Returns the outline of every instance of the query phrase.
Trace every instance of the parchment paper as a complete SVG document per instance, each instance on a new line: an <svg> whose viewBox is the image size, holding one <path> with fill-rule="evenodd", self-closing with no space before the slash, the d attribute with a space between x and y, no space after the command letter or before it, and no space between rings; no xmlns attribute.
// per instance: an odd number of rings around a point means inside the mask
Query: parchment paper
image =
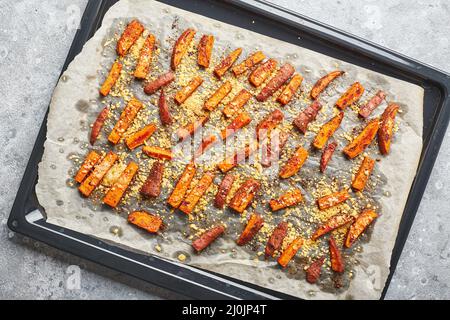
<svg viewBox="0 0 450 320"><path fill-rule="evenodd" d="M389 271L390 259L407 196L416 171L422 146L422 128L423 88L364 69L287 43L152 1L144 0L122 0L110 9L103 20L103 25L70 65L59 82L52 99L48 121L48 131L43 160L39 167L39 179L37 190L39 201L45 209L49 223L90 235L131 249L175 259L180 252L189 254L186 263L305 299L379 299ZM388 92L388 99L399 103L403 111L397 118L399 128L395 135L390 155L377 163L375 175L383 182L374 195L381 207L381 216L377 220L370 237L363 245L363 249L354 256L359 263L352 267L354 276L347 288L334 292L327 292L304 281L304 276L294 276L277 268L275 262L255 258L255 253L243 248L237 248L234 242L237 233L241 228L217 241L214 246L221 250L210 250L201 255L192 254L189 241L178 231L167 230L164 236L151 236L127 224L124 216L103 207L92 207L88 200L82 199L76 189L67 186L74 173L73 158L86 154L89 128L98 113L110 100L102 100L97 92L115 56L115 42L107 42L116 32L120 34L126 24L133 18L138 18L160 41L161 55L160 64L167 69L169 56L174 39L184 27L192 26L198 30L198 35L212 33L217 37L216 47L214 51L215 59L219 59L228 48L244 47L241 59L257 49L262 49L267 56L292 63L303 76L306 84L312 84L321 76L332 70L341 69L347 73L323 98L326 105L319 116L318 121L323 123L330 115L332 105L352 82L358 80L366 87L365 99L371 98L378 88ZM147 205L162 214L169 215L173 224L186 224L186 219L156 203ZM141 84L135 84L130 88L134 95L146 103L147 108L156 109L151 99L144 95ZM300 101L286 108L286 122L292 123L291 119L307 105ZM317 167L318 155L312 155L304 167L305 174ZM352 123L343 123L343 131L349 132L359 123L355 116ZM342 160L336 160L329 170L341 170ZM299 144L300 141L289 141L288 149ZM313 137L315 133L309 133L304 139L305 143ZM379 115L385 107L385 102L374 114ZM155 244L163 247L161 252L155 251ZM180 27L172 28L175 20ZM255 119L262 119L263 115L255 115ZM122 231L112 233L111 228ZM376 153L376 146L370 152Z"/></svg>

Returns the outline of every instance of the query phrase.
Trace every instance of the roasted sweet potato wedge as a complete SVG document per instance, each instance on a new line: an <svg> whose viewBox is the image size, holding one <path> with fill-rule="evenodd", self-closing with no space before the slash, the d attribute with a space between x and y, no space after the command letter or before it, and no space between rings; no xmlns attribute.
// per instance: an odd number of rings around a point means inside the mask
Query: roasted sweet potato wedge
<svg viewBox="0 0 450 320"><path fill-rule="evenodd" d="M90 141L91 145L94 145L97 140L102 128L103 128L104 124L108 117L109 113L109 108L105 107L100 113L97 118L92 127L91 132Z"/></svg>
<svg viewBox="0 0 450 320"><path fill-rule="evenodd" d="M366 208L356 219L354 223L350 227L348 231L344 245L349 249L353 244L360 236L366 229L378 216L378 214L372 210Z"/></svg>
<svg viewBox="0 0 450 320"><path fill-rule="evenodd" d="M385 99L386 95L383 91L379 90L374 97L371 98L365 105L361 106L359 112L359 116L363 118L368 118L372 113L382 102Z"/></svg>
<svg viewBox="0 0 450 320"><path fill-rule="evenodd" d="M149 213L144 211L135 211L128 215L128 222L150 233L157 233L162 227L163 223L162 219L158 216Z"/></svg>
<svg viewBox="0 0 450 320"><path fill-rule="evenodd" d="M263 61L266 57L262 51L257 51L251 55L245 60L241 63L233 68L232 70L235 76L236 77L245 73L249 70L253 69L253 67L254 67Z"/></svg>
<svg viewBox="0 0 450 320"><path fill-rule="evenodd" d="M291 242L283 252L278 259L278 264L284 268L285 268L292 259L297 253L302 246L304 242L302 238L298 237Z"/></svg>
<svg viewBox="0 0 450 320"><path fill-rule="evenodd" d="M262 120L256 127L256 134L258 141L267 139L269 136L272 130L276 128L279 124L281 124L284 118L284 114L278 109L277 109L271 113Z"/></svg>
<svg viewBox="0 0 450 320"><path fill-rule="evenodd" d="M216 194L214 203L215 207L219 209L223 209L226 203L227 198L236 179L236 177L235 176L231 174L227 174L222 181L219 187L217 194Z"/></svg>
<svg viewBox="0 0 450 320"><path fill-rule="evenodd" d="M244 89L243 89L234 97L232 101L225 106L223 110L224 115L228 118L230 118L234 116L240 112L242 112L242 108L245 106L252 96L252 94L246 90Z"/></svg>
<svg viewBox="0 0 450 320"><path fill-rule="evenodd" d="M352 183L352 188L356 191L363 191L370 176L375 164L375 160L367 156L363 158L363 160L359 169Z"/></svg>
<svg viewBox="0 0 450 320"><path fill-rule="evenodd" d="M239 130L251 123L252 119L248 113L244 111L237 116L226 128L222 130L220 135L222 140L226 140L229 137L233 135Z"/></svg>
<svg viewBox="0 0 450 320"><path fill-rule="evenodd" d="M211 172L206 172L190 192L182 202L179 208L179 210L188 215L190 215L199 201L207 191L214 180L215 174Z"/></svg>
<svg viewBox="0 0 450 320"><path fill-rule="evenodd" d="M325 259L325 257L321 257L317 259L307 268L306 273L306 278L307 282L311 284L315 284L319 279L321 275L321 269L324 263Z"/></svg>
<svg viewBox="0 0 450 320"><path fill-rule="evenodd" d="M103 202L107 205L113 208L117 207L126 191L131 183L139 168L138 164L134 163L135 162L130 162L118 179L104 197Z"/></svg>
<svg viewBox="0 0 450 320"><path fill-rule="evenodd" d="M313 146L318 149L322 149L326 144L328 140L335 132L340 126L344 116L344 112L340 112L340 113L322 126L315 138L313 142Z"/></svg>
<svg viewBox="0 0 450 320"><path fill-rule="evenodd" d="M174 81L175 79L175 73L171 71L169 72L161 75L156 79L147 83L144 88L144 92L148 95L152 95L162 88L168 85Z"/></svg>
<svg viewBox="0 0 450 320"><path fill-rule="evenodd" d="M95 189L101 182L103 178L106 174L111 168L117 160L119 158L115 153L111 152L107 154L95 168L93 172L84 181L79 188L80 193L88 198Z"/></svg>
<svg viewBox="0 0 450 320"><path fill-rule="evenodd" d="M201 85L203 83L203 79L201 77L197 76L196 76L189 82L190 83L176 93L175 98L175 102L179 105L183 104Z"/></svg>
<svg viewBox="0 0 450 320"><path fill-rule="evenodd" d="M344 72L342 71L334 71L319 79L312 89L310 94L312 99L316 100L320 94L321 93L327 88L330 83L338 77L344 74Z"/></svg>
<svg viewBox="0 0 450 320"><path fill-rule="evenodd" d="M87 176L93 169L96 164L100 161L101 157L97 152L93 151L91 151L86 158L81 167L76 175L74 180L79 183L82 183Z"/></svg>
<svg viewBox="0 0 450 320"><path fill-rule="evenodd" d="M180 177L172 193L167 201L169 205L175 208L179 207L187 192L194 177L196 172L196 168L194 163L189 163L186 167L184 171Z"/></svg>
<svg viewBox="0 0 450 320"><path fill-rule="evenodd" d="M282 66L276 74L267 84L255 98L260 102L266 101L286 83L292 76L296 72L293 66L287 63Z"/></svg>
<svg viewBox="0 0 450 320"><path fill-rule="evenodd" d="M137 20L132 20L127 26L117 44L117 52L119 56L123 57L127 54L129 50L135 43L144 31L144 26Z"/></svg>
<svg viewBox="0 0 450 320"><path fill-rule="evenodd" d="M100 89L100 94L105 97L108 96L111 90L114 86L119 78L123 67L121 63L117 61L112 65L112 67L107 77L102 85Z"/></svg>
<svg viewBox="0 0 450 320"><path fill-rule="evenodd" d="M145 146L142 150L144 154L152 158L162 160L172 160L173 158L173 154L171 150L153 146Z"/></svg>
<svg viewBox="0 0 450 320"><path fill-rule="evenodd" d="M223 76L233 65L237 59L238 59L242 52L242 48L238 48L232 52L226 57L215 67L214 72L214 73L219 79L223 77Z"/></svg>
<svg viewBox="0 0 450 320"><path fill-rule="evenodd" d="M257 180L253 179L249 179L243 183L234 196L230 202L229 207L239 213L243 213L246 208L250 205L260 188L260 184Z"/></svg>
<svg viewBox="0 0 450 320"><path fill-rule="evenodd" d="M279 176L284 179L291 177L297 173L301 168L306 160L308 156L308 151L302 147L299 147L293 155L284 166L280 169Z"/></svg>
<svg viewBox="0 0 450 320"><path fill-rule="evenodd" d="M271 235L268 240L267 244L265 248L265 257L271 257L274 255L275 251L278 251L281 247L283 243L283 241L287 234L288 230L288 223L284 221L281 221L273 231Z"/></svg>
<svg viewBox="0 0 450 320"><path fill-rule="evenodd" d="M237 245L242 246L246 244L254 238L255 236L263 226L264 224L264 220L259 214L253 213L255 214L252 214L246 226L237 241L236 240Z"/></svg>
<svg viewBox="0 0 450 320"><path fill-rule="evenodd" d="M193 122L184 127L179 128L177 131L177 136L178 136L180 141L181 141L191 136L201 128L202 128L209 119L209 117L205 116L204 116Z"/></svg>
<svg viewBox="0 0 450 320"><path fill-rule="evenodd" d="M287 208L288 207L293 206L303 201L303 198L302 193L300 189L294 189L284 194L277 199L274 199L270 200L270 206L272 210L272 211L276 211Z"/></svg>
<svg viewBox="0 0 450 320"><path fill-rule="evenodd" d="M203 35L201 39L198 48L198 65L204 68L208 68L210 65L212 53L213 48L215 40L215 37L211 35Z"/></svg>
<svg viewBox="0 0 450 320"><path fill-rule="evenodd" d="M289 134L285 132L277 130L278 131L272 131L270 135L270 139L267 139L260 144L264 147L263 148L261 156L261 165L264 167L270 167L274 162L279 160L280 155L281 151L285 146L289 138Z"/></svg>
<svg viewBox="0 0 450 320"><path fill-rule="evenodd" d="M400 106L396 104L389 104L389 105L384 112L381 117L381 122L380 126L378 130L378 143L380 151L384 156L389 153L395 122L395 118Z"/></svg>
<svg viewBox="0 0 450 320"><path fill-rule="evenodd" d="M146 39L142 48L140 54L134 74L135 78L140 79L145 79L150 71L150 67L152 62L153 53L155 49L155 42L156 40L154 35L150 34Z"/></svg>
<svg viewBox="0 0 450 320"><path fill-rule="evenodd" d="M161 122L164 125L170 125L173 123L173 119L169 109L169 106L163 89L161 92L160 97L158 102L159 114Z"/></svg>
<svg viewBox="0 0 450 320"><path fill-rule="evenodd" d="M232 84L228 81L227 81L217 89L205 103L204 105L204 109L211 111L215 110L219 104L223 101L224 98L228 96L228 95L232 90Z"/></svg>
<svg viewBox="0 0 450 320"><path fill-rule="evenodd" d="M253 86L258 87L262 85L270 76L276 69L278 65L278 62L274 59L269 59L261 65L254 70L249 77L249 81Z"/></svg>
<svg viewBox="0 0 450 320"><path fill-rule="evenodd" d="M331 269L335 272L340 273L344 272L345 266L344 268L344 263L341 252L340 251L337 245L333 236L330 236L329 241L329 249L331 265Z"/></svg>
<svg viewBox="0 0 450 320"><path fill-rule="evenodd" d="M364 151L371 143L375 137L379 128L379 119L374 119L370 121L360 134L349 144L343 149L344 154L351 159L356 157Z"/></svg>
<svg viewBox="0 0 450 320"><path fill-rule="evenodd" d="M130 136L125 139L127 147L131 150L133 150L142 145L152 136L157 129L156 125L152 124L150 124L145 127L139 131Z"/></svg>
<svg viewBox="0 0 450 320"><path fill-rule="evenodd" d="M219 225L210 229L201 235L200 237L193 241L192 246L198 253L206 248L219 237L225 232L225 228L223 225Z"/></svg>
<svg viewBox="0 0 450 320"><path fill-rule="evenodd" d="M203 139L201 144L194 154L194 159L196 159L200 157L201 156L215 144L217 143L218 139L214 134L208 136Z"/></svg>
<svg viewBox="0 0 450 320"><path fill-rule="evenodd" d="M322 236L334 230L346 225L350 223L353 223L355 219L351 215L347 214L339 214L334 216L333 216L329 219L315 231L311 238L314 241L321 237Z"/></svg>
<svg viewBox="0 0 450 320"><path fill-rule="evenodd" d="M143 108L143 104L138 100L133 98L127 105L121 115L117 123L110 134L108 140L113 144L118 144L121 139L123 135L135 119L140 110Z"/></svg>
<svg viewBox="0 0 450 320"><path fill-rule="evenodd" d="M293 124L297 127L299 131L305 134L308 129L309 124L315 120L319 111L322 109L322 104L318 101L314 101L311 105L307 107L304 111L300 113L298 117L294 120Z"/></svg>
<svg viewBox="0 0 450 320"><path fill-rule="evenodd" d="M237 166L240 163L244 161L250 157L257 149L257 145L253 143L254 144L250 143L243 148L243 150L237 152L231 156L227 158L222 162L217 165L217 166L222 173L226 173Z"/></svg>
<svg viewBox="0 0 450 320"><path fill-rule="evenodd" d="M333 193L329 195L319 198L317 201L318 206L320 210L325 210L344 202L350 198L350 196L347 189L345 189L338 192Z"/></svg>
<svg viewBox="0 0 450 320"><path fill-rule="evenodd" d="M277 101L283 105L287 105L292 99L300 87L303 81L303 77L299 74L295 74L291 79L290 81L283 90L279 96L278 95Z"/></svg>
<svg viewBox="0 0 450 320"><path fill-rule="evenodd" d="M164 163L162 162L156 161L151 168L150 173L146 181L139 192L145 197L154 198L160 196L164 173Z"/></svg>
<svg viewBox="0 0 450 320"><path fill-rule="evenodd" d="M340 110L344 110L347 107L355 103L361 98L363 94L365 89L364 88L359 82L355 82L339 99L336 103L336 108L337 106Z"/></svg>
<svg viewBox="0 0 450 320"><path fill-rule="evenodd" d="M195 36L196 32L194 29L188 28L190 29L185 30L175 43L172 54L171 64L171 68L175 71L180 64L181 64L182 60L186 54Z"/></svg>
<svg viewBox="0 0 450 320"><path fill-rule="evenodd" d="M331 142L333 143L329 143L325 148L322 154L320 164L320 170L323 174L324 173L329 162L330 162L333 155L337 147L337 142Z"/></svg>

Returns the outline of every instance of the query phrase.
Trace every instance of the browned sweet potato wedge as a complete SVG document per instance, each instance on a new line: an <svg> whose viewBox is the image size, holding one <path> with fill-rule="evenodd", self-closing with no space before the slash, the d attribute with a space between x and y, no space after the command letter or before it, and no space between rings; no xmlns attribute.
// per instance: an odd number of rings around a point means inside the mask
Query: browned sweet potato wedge
<svg viewBox="0 0 450 320"><path fill-rule="evenodd" d="M222 162L217 165L217 166L222 173L225 173L236 167L238 164L247 159L257 150L257 148L256 144L249 144L241 151L236 152L235 154L227 158Z"/></svg>
<svg viewBox="0 0 450 320"><path fill-rule="evenodd" d="M375 119L370 121L360 134L349 144L343 149L344 154L345 154L351 159L355 158L365 150L371 143L375 137L377 133L379 126L379 119Z"/></svg>
<svg viewBox="0 0 450 320"><path fill-rule="evenodd" d="M354 222L355 218L348 214L339 214L334 216L333 216L329 219L315 231L311 238L314 242L316 240L322 236L332 231L350 223Z"/></svg>
<svg viewBox="0 0 450 320"><path fill-rule="evenodd" d="M171 150L153 146L145 146L142 150L146 155L152 158L162 160L172 160L173 158L173 154Z"/></svg>
<svg viewBox="0 0 450 320"><path fill-rule="evenodd" d="M363 191L370 176L375 164L375 160L367 156L363 158L363 160L359 169L352 183L352 188L356 191Z"/></svg>
<svg viewBox="0 0 450 320"><path fill-rule="evenodd" d="M289 136L286 132L280 131L273 131L270 135L270 139L266 139L262 144L266 148L262 150L261 159L261 165L264 167L270 167L274 162L278 160L282 149L284 148L288 140Z"/></svg>
<svg viewBox="0 0 450 320"><path fill-rule="evenodd" d="M243 213L246 208L250 205L260 188L260 184L257 180L253 179L249 179L243 183L234 196L230 202L228 206L239 213Z"/></svg>
<svg viewBox="0 0 450 320"><path fill-rule="evenodd" d="M148 82L145 86L144 91L147 95L152 95L165 86L169 85L171 83L175 80L175 75L176 74L171 71L169 72L159 76L158 78L153 81Z"/></svg>
<svg viewBox="0 0 450 320"><path fill-rule="evenodd" d="M146 39L142 48L140 52L140 54L134 74L135 78L140 79L145 79L149 73L152 60L153 53L155 49L155 40L156 42L155 36L151 34Z"/></svg>
<svg viewBox="0 0 450 320"><path fill-rule="evenodd" d="M91 145L94 145L97 140L101 130L102 129L107 118L109 114L109 108L105 107L100 113L97 118L92 127L91 133L90 140Z"/></svg>
<svg viewBox="0 0 450 320"><path fill-rule="evenodd" d="M117 44L117 52L119 56L123 57L127 54L129 50L135 43L144 31L144 26L137 20L132 20L127 26Z"/></svg>
<svg viewBox="0 0 450 320"><path fill-rule="evenodd" d="M224 98L228 96L228 95L232 90L232 84L228 81L226 81L223 85L218 88L205 103L203 108L209 111L212 111L217 108L218 105L222 102Z"/></svg>
<svg viewBox="0 0 450 320"><path fill-rule="evenodd" d="M74 180L79 183L82 183L87 176L93 169L96 164L100 161L101 157L97 152L93 151L91 151L86 158L84 162L76 175Z"/></svg>
<svg viewBox="0 0 450 320"><path fill-rule="evenodd" d="M287 222L284 222L284 221L279 223L272 233L268 240L267 244L265 248L265 257L271 257L274 255L275 251L278 251L281 247L283 243L283 241L287 234L288 230L288 226Z"/></svg>
<svg viewBox="0 0 450 320"><path fill-rule="evenodd" d="M358 101L362 96L364 92L364 88L359 82L355 82L339 99L336 103L336 107L337 107L342 110Z"/></svg>
<svg viewBox="0 0 450 320"><path fill-rule="evenodd" d="M324 210L332 207L344 202L350 198L350 196L347 189L344 189L344 190L337 192L331 194L320 198L316 201L318 205L320 210Z"/></svg>
<svg viewBox="0 0 450 320"><path fill-rule="evenodd" d="M283 105L287 105L292 99L300 87L303 81L303 77L299 74L295 74L287 85L279 96L278 95L277 101L281 103Z"/></svg>
<svg viewBox="0 0 450 320"><path fill-rule="evenodd" d="M330 83L338 77L344 74L344 72L342 71L334 71L319 79L312 89L310 95L313 100L316 100L320 94L321 93L327 88Z"/></svg>
<svg viewBox="0 0 450 320"><path fill-rule="evenodd" d="M107 154L95 168L93 172L89 175L87 179L80 185L79 190L84 197L89 197L94 190L100 183L105 175L109 171L119 157L115 153L111 152Z"/></svg>
<svg viewBox="0 0 450 320"><path fill-rule="evenodd" d="M123 67L121 63L117 61L112 65L112 67L107 77L102 85L100 89L100 94L104 96L108 96L111 90L114 86L119 78Z"/></svg>
<svg viewBox="0 0 450 320"><path fill-rule="evenodd" d="M204 68L208 68L210 65L212 52L215 40L214 36L210 35L204 35L201 39L198 48L198 65Z"/></svg>
<svg viewBox="0 0 450 320"><path fill-rule="evenodd" d="M220 79L233 65L237 59L238 59L242 52L242 48L238 48L232 52L226 57L216 66L214 70L214 74Z"/></svg>
<svg viewBox="0 0 450 320"><path fill-rule="evenodd" d="M177 135L181 141L187 138L188 137L193 136L195 132L196 132L205 125L205 124L209 119L209 117L205 116L200 118L196 121L191 123L184 127L179 128L177 131Z"/></svg>
<svg viewBox="0 0 450 320"><path fill-rule="evenodd" d="M297 173L301 168L306 160L308 156L308 151L300 146L293 155L284 166L280 169L279 176L284 179L291 177Z"/></svg>
<svg viewBox="0 0 450 320"><path fill-rule="evenodd" d="M149 213L144 211L136 211L129 214L128 218L128 222L150 233L157 233L161 228L163 224L163 223L162 219L158 216Z"/></svg>
<svg viewBox="0 0 450 320"><path fill-rule="evenodd" d="M276 69L278 65L278 62L274 59L269 59L253 71L249 77L249 81L253 86L258 87L262 85L270 76Z"/></svg>
<svg viewBox="0 0 450 320"><path fill-rule="evenodd" d="M151 168L150 173L146 181L139 192L145 197L159 197L161 193L161 188L163 180L164 172L164 163L162 162L156 161Z"/></svg>
<svg viewBox="0 0 450 320"><path fill-rule="evenodd" d="M255 236L263 226L264 224L264 220L259 214L253 213L255 214L252 214L246 226L237 241L236 240L237 245L242 246L246 244L254 238Z"/></svg>
<svg viewBox="0 0 450 320"><path fill-rule="evenodd" d="M234 97L232 101L225 106L223 110L224 115L228 118L230 118L242 111L241 109L245 106L252 96L252 94L246 90L244 89L243 89Z"/></svg>
<svg viewBox="0 0 450 320"><path fill-rule="evenodd" d="M194 154L194 159L196 159L203 155L206 151L210 149L218 140L216 136L213 134L208 136L203 139L201 144Z"/></svg>
<svg viewBox="0 0 450 320"><path fill-rule="evenodd" d="M325 259L325 257L320 257L311 264L306 271L306 279L308 283L312 284L316 283L319 279L321 275L321 269L324 263Z"/></svg>
<svg viewBox="0 0 450 320"><path fill-rule="evenodd" d="M173 123L173 119L170 112L168 103L163 89L161 92L160 97L158 102L159 114L161 122L164 125L170 125Z"/></svg>
<svg viewBox="0 0 450 320"><path fill-rule="evenodd" d="M258 101L262 102L266 101L286 83L292 76L296 72L293 66L289 64L284 64L276 74L267 84L256 97Z"/></svg>
<svg viewBox="0 0 450 320"><path fill-rule="evenodd" d="M303 239L299 237L298 237L290 243L277 260L279 265L285 268L292 259L297 253L302 246L303 244Z"/></svg>
<svg viewBox="0 0 450 320"><path fill-rule="evenodd" d="M214 179L215 175L211 172L206 172L190 192L182 202L179 208L179 210L188 215L192 213L195 207L199 201L207 191Z"/></svg>
<svg viewBox="0 0 450 320"><path fill-rule="evenodd" d="M389 104L389 105L384 112L381 117L381 123L378 132L378 141L380 152L384 155L388 154L390 150L390 147L393 134L393 130L395 123L395 118L400 106L396 104Z"/></svg>
<svg viewBox="0 0 450 320"><path fill-rule="evenodd" d="M356 220L351 226L348 231L345 242L345 247L350 248L353 244L360 236L366 229L378 216L378 214L372 210L366 208L356 219Z"/></svg>
<svg viewBox="0 0 450 320"><path fill-rule="evenodd" d="M322 104L318 101L314 101L311 105L307 107L304 111L300 113L298 117L294 120L293 124L297 127L299 131L305 134L308 129L309 123L313 122L316 118L318 113L322 108Z"/></svg>
<svg viewBox="0 0 450 320"><path fill-rule="evenodd" d="M318 149L322 149L326 144L328 140L335 132L340 126L345 113L341 112L340 113L322 126L315 138L313 142L313 146Z"/></svg>
<svg viewBox="0 0 450 320"><path fill-rule="evenodd" d="M180 64L181 64L182 60L186 54L195 36L196 32L194 29L188 28L190 29L185 30L175 43L172 54L171 64L171 68L175 71Z"/></svg>
<svg viewBox="0 0 450 320"><path fill-rule="evenodd" d="M386 93L380 90L379 90L374 97L371 98L365 105L361 106L359 112L359 116L363 118L368 118L372 113L382 102L386 97Z"/></svg>
<svg viewBox="0 0 450 320"><path fill-rule="evenodd" d="M139 100L133 98L127 105L121 115L117 123L110 134L108 140L113 144L117 144L120 140L126 131L133 122L137 115L140 110L142 109L143 105Z"/></svg>
<svg viewBox="0 0 450 320"><path fill-rule="evenodd" d="M278 109L277 109L271 113L262 120L256 127L256 134L258 141L261 140L265 140L269 136L271 131L277 126L282 123L282 122L284 118L284 114Z"/></svg>
<svg viewBox="0 0 450 320"><path fill-rule="evenodd" d="M103 200L105 204L113 208L117 207L124 194L131 183L132 180L136 174L139 168L138 164L134 163L135 162L130 162L124 171L105 196Z"/></svg>
<svg viewBox="0 0 450 320"><path fill-rule="evenodd" d="M337 147L337 142L331 142L333 143L329 143L325 148L322 154L320 164L320 170L323 174L324 173L329 162L330 162L333 155Z"/></svg>
<svg viewBox="0 0 450 320"><path fill-rule="evenodd" d="M133 150L142 145L152 136L157 129L156 125L152 124L150 124L145 127L139 131L130 136L125 139L127 147L131 150Z"/></svg>
<svg viewBox="0 0 450 320"><path fill-rule="evenodd" d="M263 61L266 57L262 51L257 51L251 55L245 60L243 62L236 66L232 69L233 72L236 77L247 72L249 70Z"/></svg>
<svg viewBox="0 0 450 320"><path fill-rule="evenodd" d="M244 111L237 116L225 129L221 131L221 139L224 140L233 135L239 130L248 125L252 120L250 116L247 112Z"/></svg>
<svg viewBox="0 0 450 320"><path fill-rule="evenodd" d="M270 200L270 206L272 210L273 211L277 211L288 207L293 206L303 201L303 197L300 189L295 189L293 190L288 192L284 194L277 199L274 199Z"/></svg>
<svg viewBox="0 0 450 320"><path fill-rule="evenodd" d="M193 248L198 252L202 251L206 248L219 237L225 232L225 226L221 225L213 228L212 228L204 233L192 243Z"/></svg>
<svg viewBox="0 0 450 320"><path fill-rule="evenodd" d="M194 177L196 172L196 168L194 163L189 163L186 167L184 171L178 181L171 195L167 201L169 205L174 208L178 208L185 196Z"/></svg>
<svg viewBox="0 0 450 320"><path fill-rule="evenodd" d="M196 76L189 82L190 83L176 93L175 98L175 102L179 105L183 104L200 86L203 82L202 78L198 76Z"/></svg>
<svg viewBox="0 0 450 320"><path fill-rule="evenodd" d="M331 269L335 272L340 273L344 272L344 262L340 251L337 245L333 236L330 236L329 241L329 248L331 265Z"/></svg>
<svg viewBox="0 0 450 320"><path fill-rule="evenodd" d="M214 203L216 208L220 209L224 209L223 208L226 202L229 192L230 192L236 178L235 176L231 174L227 174L222 181L220 185L217 193L215 197L215 201Z"/></svg>

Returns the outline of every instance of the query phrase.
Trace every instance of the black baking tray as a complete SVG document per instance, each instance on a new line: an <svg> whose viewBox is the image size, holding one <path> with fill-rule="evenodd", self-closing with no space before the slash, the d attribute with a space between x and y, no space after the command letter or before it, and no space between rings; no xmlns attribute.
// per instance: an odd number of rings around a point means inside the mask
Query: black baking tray
<svg viewBox="0 0 450 320"><path fill-rule="evenodd" d="M382 298L385 294L406 240L444 136L450 117L450 76L436 69L367 41L265 1L255 0L165 0L161 2L304 47L423 87L425 91L424 109L423 147L418 170L411 188L392 255L390 273L384 288ZM39 204L35 191L35 187L38 179L38 165L42 158L46 136L46 116L42 125L11 212L8 222L9 229L62 250L168 289L196 299L276 299L291 298L290 296L172 261L155 256L143 255L117 247L88 236L46 223L44 210ZM105 13L118 0L89 0L85 12L64 66L64 70L100 26Z"/></svg>

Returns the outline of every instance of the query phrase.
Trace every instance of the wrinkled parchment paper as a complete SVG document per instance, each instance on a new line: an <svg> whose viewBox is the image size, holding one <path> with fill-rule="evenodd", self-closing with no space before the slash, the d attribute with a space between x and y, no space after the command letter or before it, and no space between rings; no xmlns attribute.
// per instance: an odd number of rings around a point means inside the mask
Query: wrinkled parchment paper
<svg viewBox="0 0 450 320"><path fill-rule="evenodd" d="M132 249L176 260L178 252L191 253L186 263L305 299L379 299L389 271L390 259L407 196L416 171L422 146L422 126L423 88L364 69L287 43L152 1L144 0L122 0L110 9L103 20L103 25L70 65L59 82L52 99L48 121L48 130L44 156L39 168L39 178L37 193L40 203L45 209L49 223L90 235ZM94 211L75 189L67 187L67 182L73 173L71 155L87 153L89 126L103 106L97 92L115 56L115 43L109 44L104 42L125 25L118 26L119 21L127 22L136 17L159 39L162 52L170 52L172 43L166 40L177 36L181 31L172 29L173 20L177 20L181 29L190 25L198 30L198 35L211 33L218 37L214 54L218 60L223 52L217 48L244 47L241 59L257 49L262 49L267 56L292 63L305 79L304 83L312 84L327 72L337 69L345 70L347 74L323 100L330 107L353 81L358 80L366 87L365 100L374 95L379 88L388 93L388 99L399 103L403 111L397 118L399 129L396 133L390 156L377 163L376 175L388 178L377 198L383 210L373 229L369 242L363 244L363 250L354 255L359 262L354 268L354 276L348 288L334 293L322 291L317 287L304 281L304 274L294 277L276 267L276 261L254 260L254 252L235 246L235 236L224 236L213 245L221 250L209 251L201 255L192 254L189 241L183 238L178 231L167 230L164 238L151 236L127 224L124 216L102 207ZM144 95L140 84L131 88L136 97L147 103L150 99ZM319 156L311 156L303 170L317 166ZM303 109L306 105L299 102L290 107L295 115ZM357 123L343 123L343 129L348 133ZM338 170L341 162L337 162L328 170ZM384 102L374 114L379 115L385 107ZM110 230L116 227L121 229L120 236ZM161 244L162 252L155 251L155 244ZM331 115L321 114L318 119L324 120ZM289 142L288 148L293 148L298 142ZM287 115L286 121L291 122L293 115ZM186 222L175 215L174 221ZM169 210L164 207L153 207L165 211ZM163 58L167 68L168 56ZM235 251L232 258L230 252L232 247Z"/></svg>

